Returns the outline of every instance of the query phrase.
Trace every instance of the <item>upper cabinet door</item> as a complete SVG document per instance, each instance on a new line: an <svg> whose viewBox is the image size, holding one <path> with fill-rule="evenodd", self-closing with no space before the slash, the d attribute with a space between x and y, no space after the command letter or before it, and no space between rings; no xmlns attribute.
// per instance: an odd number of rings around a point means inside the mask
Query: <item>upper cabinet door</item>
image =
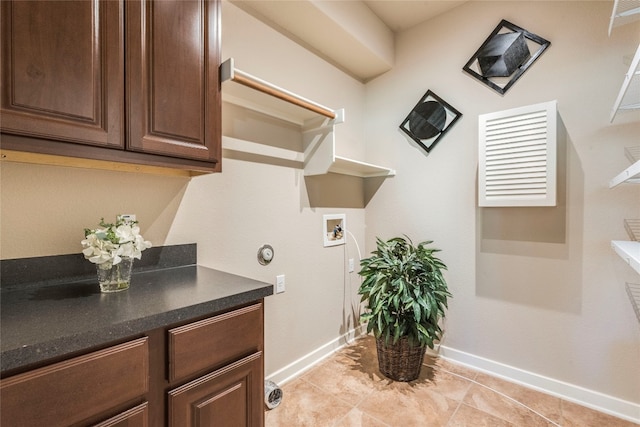
<svg viewBox="0 0 640 427"><path fill-rule="evenodd" d="M124 147L123 126L124 121L123 106L124 71L123 62L123 7L120 1L94 1L2 1L1 12L2 37L1 94L0 112L2 116L0 128L6 133L101 146Z"/></svg>
<svg viewBox="0 0 640 427"><path fill-rule="evenodd" d="M220 162L220 103L218 70L220 53L220 0L174 0L164 1L126 1L127 91L127 121L128 128L127 149L149 153L214 162Z"/></svg>

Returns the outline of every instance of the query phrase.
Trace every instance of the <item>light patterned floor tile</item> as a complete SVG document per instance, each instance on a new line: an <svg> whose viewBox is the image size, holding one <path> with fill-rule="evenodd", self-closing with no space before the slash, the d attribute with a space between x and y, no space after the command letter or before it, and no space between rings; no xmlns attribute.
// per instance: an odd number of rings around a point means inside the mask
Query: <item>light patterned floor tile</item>
<svg viewBox="0 0 640 427"><path fill-rule="evenodd" d="M512 427L514 425L504 420L472 407L462 403L446 426L447 427Z"/></svg>
<svg viewBox="0 0 640 427"><path fill-rule="evenodd" d="M561 399L499 378L481 373L476 376L475 381L496 391L502 393L515 400L522 403L544 417L557 424L561 424Z"/></svg>
<svg viewBox="0 0 640 427"><path fill-rule="evenodd" d="M337 355L303 376L305 380L315 385L334 396L341 399L354 406L358 404L361 400L376 389L378 385L384 387L382 376L377 372L363 368L356 360L342 355Z"/></svg>
<svg viewBox="0 0 640 427"><path fill-rule="evenodd" d="M523 405L508 398L490 389L474 383L469 390L464 400L465 404L507 421L518 426L525 426L529 427L546 426L550 425L549 421L533 412Z"/></svg>
<svg viewBox="0 0 640 427"><path fill-rule="evenodd" d="M265 413L265 426L298 427L308 427L333 426L351 410L352 406L322 390L302 379L297 379L282 387L283 399L277 407Z"/></svg>
<svg viewBox="0 0 640 427"><path fill-rule="evenodd" d="M445 425L451 417L459 403L440 394L429 390L415 390L409 387L403 388L398 387L390 388L376 391L365 398L363 402L358 405L359 409L375 418L395 427L419 426L424 427L440 427Z"/></svg>
<svg viewBox="0 0 640 427"><path fill-rule="evenodd" d="M559 399L427 354L419 379L408 383L392 381L379 373L375 340L370 336L357 340L328 359L282 387L284 394L281 405L265 414L266 427L503 427L638 427L638 425Z"/></svg>
<svg viewBox="0 0 640 427"><path fill-rule="evenodd" d="M561 404L563 420L562 423L563 427L638 427L640 424L637 424L615 417L569 402L563 400Z"/></svg>
<svg viewBox="0 0 640 427"><path fill-rule="evenodd" d="M390 427L390 425L378 420L356 408L354 408L342 419L334 427Z"/></svg>

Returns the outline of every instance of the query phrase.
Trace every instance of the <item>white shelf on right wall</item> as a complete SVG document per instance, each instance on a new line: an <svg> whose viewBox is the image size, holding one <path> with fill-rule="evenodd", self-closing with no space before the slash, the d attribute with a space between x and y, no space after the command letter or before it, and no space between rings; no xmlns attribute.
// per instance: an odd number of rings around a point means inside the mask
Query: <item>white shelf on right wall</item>
<svg viewBox="0 0 640 427"><path fill-rule="evenodd" d="M629 68L625 76L619 92L611 112L610 118L610 122L613 122L618 112L635 110L636 111L640 109L640 43L632 60Z"/></svg>
<svg viewBox="0 0 640 427"><path fill-rule="evenodd" d="M608 187L612 188L623 183L633 183L637 184L640 183L640 160L638 160L611 180Z"/></svg>
<svg viewBox="0 0 640 427"><path fill-rule="evenodd" d="M640 284L627 283L626 288L627 292L639 322L640 322Z"/></svg>
<svg viewBox="0 0 640 427"><path fill-rule="evenodd" d="M612 247L619 256L630 266L640 275L640 242L634 241L621 241L615 240L611 242Z"/></svg>
<svg viewBox="0 0 640 427"><path fill-rule="evenodd" d="M612 123L617 113L621 111L636 110L640 109L640 44L632 60L628 71L624 78L622 85L615 102L610 117ZM611 35L612 29L619 26L628 24L640 20L640 0L614 0L614 3L609 23L608 34Z"/></svg>
<svg viewBox="0 0 640 427"><path fill-rule="evenodd" d="M624 224L626 230L631 240L627 241L617 240L612 241L611 245L615 252L632 268L640 275L640 243L639 238L640 220L636 219L625 219ZM626 147L625 152L626 156L633 164L610 181L609 186L612 188L623 183L640 183L640 147ZM634 311L640 323L640 285L627 283L626 288L628 294Z"/></svg>
<svg viewBox="0 0 640 427"><path fill-rule="evenodd" d="M640 44L638 47L623 81L610 115L610 122L614 121L617 113L625 111L640 111ZM640 242L637 235L638 219L626 219L625 228L629 234L631 240L627 241L613 240L611 245L615 252L631 267L640 275ZM612 28L640 20L640 0L614 0L613 8L608 31L610 36ZM624 183L640 184L640 146L639 147L625 148L625 153L632 164L609 182L609 187L613 188ZM627 282L625 287L634 311L640 323L640 285Z"/></svg>
<svg viewBox="0 0 640 427"><path fill-rule="evenodd" d="M612 246L616 253L636 271L640 275L640 244L638 232L640 220L634 219L625 219L624 225L630 237L631 241L612 241ZM609 186L612 188L623 183L629 183L636 184L640 183L640 146L625 148L625 155L633 164L610 181Z"/></svg>
<svg viewBox="0 0 640 427"><path fill-rule="evenodd" d="M640 19L640 0L615 0L614 3L610 19L608 34L611 35L612 29L618 26L628 24Z"/></svg>

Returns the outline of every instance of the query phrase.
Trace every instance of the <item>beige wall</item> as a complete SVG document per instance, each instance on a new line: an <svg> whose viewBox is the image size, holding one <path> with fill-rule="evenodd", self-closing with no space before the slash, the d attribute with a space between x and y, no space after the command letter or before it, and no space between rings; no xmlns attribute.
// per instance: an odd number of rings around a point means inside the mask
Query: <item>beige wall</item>
<svg viewBox="0 0 640 427"><path fill-rule="evenodd" d="M272 283L280 273L286 276L286 292L266 298L265 322L266 352L266 374L271 374L349 331L354 325L351 306L357 304L357 274L345 272L348 258L357 259L357 249L354 237L364 244L364 209L320 208L311 204L302 169L284 166L269 162L237 160L243 156L226 151L222 174L199 177L191 180L176 216L169 235L169 241L197 240L199 262L205 265ZM223 60L232 56L238 68L322 104L335 108L345 107L347 114L346 122L338 127L338 151L344 155L355 156L364 153L362 118L365 87L226 1L223 5ZM223 108L223 134L230 137L243 138L274 146L301 150L301 134L290 130L285 124L280 127L254 114L241 114L236 107L225 104ZM323 248L322 215L327 213L345 213L348 231L347 245ZM256 259L258 248L267 242L274 247L275 259L267 266L261 266ZM335 186L325 187L323 191L343 191Z"/></svg>
<svg viewBox="0 0 640 427"><path fill-rule="evenodd" d="M637 323L623 290L624 280L639 280L609 249L609 240L626 238L621 219L639 217L639 189L630 185L608 190L608 180L628 165L622 150L639 131L636 114L621 115L612 126L607 120L626 67L621 56L633 54L639 41L638 27L620 27L606 37L611 2L472 2L398 36L395 69L364 86L226 2L223 9L223 58L234 56L238 67L330 107L347 109L347 122L338 126L338 153L395 168L399 174L381 185L366 209L318 207L310 204L309 190L300 169L259 161L241 160L227 152L222 173L188 179L43 166L1 164L0 255L3 259L79 252L83 228L121 212L137 213L145 237L157 245L197 242L200 264L270 282L279 274L286 274L287 292L266 299L266 372L271 375L347 332L354 326L353 307L357 307L357 274L345 272L347 258L358 258L356 239L364 257L372 250L375 236L387 237L405 233L416 239L434 239L449 267L448 278L454 296L447 320L444 344L452 355L466 354L640 404L640 341ZM477 145L477 118L479 114L556 99L571 141L567 145L565 207L547 213L555 222L564 221L564 236L525 241L521 230L531 227L546 231L523 213L483 210L476 207ZM499 21L503 18L551 40L552 46L505 96L498 95L461 71L462 66ZM428 157L406 139L397 126L426 89L433 90L465 115ZM285 129L254 132L254 123L224 106L225 132L231 136L253 135L269 144L292 147L300 142ZM322 248L322 214L347 213L347 246ZM265 242L275 247L275 259L268 267L258 265L256 251ZM336 183L324 191L342 191Z"/></svg>
<svg viewBox="0 0 640 427"><path fill-rule="evenodd" d="M396 63L394 69L367 85L366 151L371 162L390 159L398 174L381 188L366 209L367 249L372 248L374 236L389 237L403 232L418 240L434 239L449 267L448 278L453 295L443 344L451 356L480 363L482 358L526 372L638 403L640 398L640 336L637 321L624 290L625 281L638 281L638 276L616 256L609 245L611 239L627 239L622 220L640 216L640 188L628 184L609 190L608 181L629 165L622 147L637 145L640 128L639 113L620 114L614 124L609 124L609 113L629 64L623 62L623 55L633 55L640 41L639 24L616 28L610 37L606 36L612 2L480 2L468 3L428 23L403 32L396 40ZM566 190L557 208L477 208L478 115L556 99L568 134L564 165ZM463 66L502 18L552 41L550 47L503 97L463 72ZM464 116L428 156L400 132L397 126L428 88L462 112Z"/></svg>
<svg viewBox="0 0 640 427"><path fill-rule="evenodd" d="M189 181L185 178L105 171L42 165L33 165L2 162L0 166L1 191L0 196L0 259L7 259L76 253L80 253L82 249L80 242L84 237L84 228L95 228L103 216L107 222L114 221L118 213L135 213L142 228L143 236L157 246L163 245Z"/></svg>

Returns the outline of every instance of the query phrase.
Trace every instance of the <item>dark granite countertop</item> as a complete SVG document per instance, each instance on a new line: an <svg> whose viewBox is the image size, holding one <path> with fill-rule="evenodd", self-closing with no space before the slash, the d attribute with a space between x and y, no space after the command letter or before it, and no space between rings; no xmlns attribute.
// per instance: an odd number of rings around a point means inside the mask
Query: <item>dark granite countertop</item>
<svg viewBox="0 0 640 427"><path fill-rule="evenodd" d="M2 289L0 319L0 369L3 373L109 343L142 334L147 331L214 313L259 300L273 293L273 288L270 284L195 265L188 265L133 273L130 289L117 293L101 294L95 278L43 286L25 286Z"/></svg>

